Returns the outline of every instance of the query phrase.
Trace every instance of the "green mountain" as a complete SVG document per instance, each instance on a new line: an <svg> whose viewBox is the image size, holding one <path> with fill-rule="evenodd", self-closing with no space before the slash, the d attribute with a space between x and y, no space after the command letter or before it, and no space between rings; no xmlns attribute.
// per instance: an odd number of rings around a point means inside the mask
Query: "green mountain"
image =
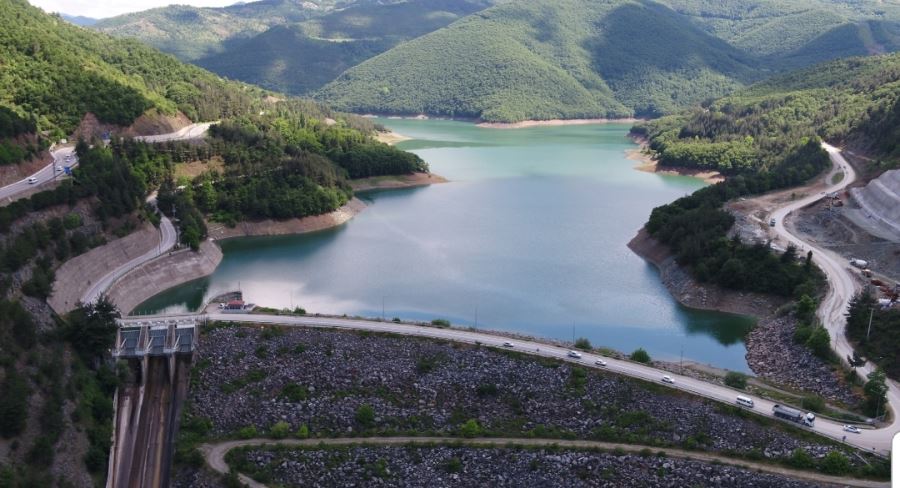
<svg viewBox="0 0 900 488"><path fill-rule="evenodd" d="M92 28L117 37L135 38L160 50L174 54L183 60L191 61L219 51L223 41L236 37L249 37L276 25L305 20L331 9L339 2L332 0L309 1L305 0L262 0L256 2L242 3L220 8L203 8L184 5L173 5L99 20Z"/></svg>
<svg viewBox="0 0 900 488"><path fill-rule="evenodd" d="M648 1L537 0L500 5L474 14L445 28L403 44L348 71L320 91L319 97L342 109L359 112L418 113L473 117L498 121L556 118L619 116L655 116L722 95L776 72L842 56L894 51L900 47L900 8L879 2L793 1L718 2L695 0Z"/></svg>
<svg viewBox="0 0 900 488"><path fill-rule="evenodd" d="M362 4L335 11L302 23L276 26L258 35L248 38L236 38L223 43L220 53L194 60L196 64L222 75L291 94L304 94L313 92L336 78L344 71L404 41L437 30L464 16L490 5L484 0L413 0L394 4L382 5Z"/></svg>

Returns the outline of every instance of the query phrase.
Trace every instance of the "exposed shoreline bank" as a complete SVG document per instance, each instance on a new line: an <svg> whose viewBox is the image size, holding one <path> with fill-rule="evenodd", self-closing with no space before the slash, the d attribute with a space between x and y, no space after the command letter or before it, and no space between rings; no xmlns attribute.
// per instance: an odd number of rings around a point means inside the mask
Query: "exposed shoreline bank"
<svg viewBox="0 0 900 488"><path fill-rule="evenodd" d="M643 120L644 119L632 118L611 119L607 118L593 118L589 119L559 119L537 120L527 120L513 123L476 121L476 126L483 128L500 129L515 129L537 127L551 127L560 126L583 125L623 124L628 123L632 124Z"/></svg>
<svg viewBox="0 0 900 488"><path fill-rule="evenodd" d="M374 177L357 179L350 182L351 186L355 192L363 191L397 189L410 188L450 182L446 178L430 173L417 172L403 175L391 175Z"/></svg>
<svg viewBox="0 0 900 488"><path fill-rule="evenodd" d="M392 130L388 130L387 132L376 132L375 139L380 142L390 145L394 145L403 141L412 140L412 138L396 132Z"/></svg>
<svg viewBox="0 0 900 488"><path fill-rule="evenodd" d="M698 169L694 168L672 167L660 167L657 159L647 153L648 143L647 139L642 136L631 133L629 137L640 146L626 151L626 158L639 163L633 168L640 171L659 174L685 176L697 178L708 184L714 184L725 180L725 177L720 173L716 171Z"/></svg>

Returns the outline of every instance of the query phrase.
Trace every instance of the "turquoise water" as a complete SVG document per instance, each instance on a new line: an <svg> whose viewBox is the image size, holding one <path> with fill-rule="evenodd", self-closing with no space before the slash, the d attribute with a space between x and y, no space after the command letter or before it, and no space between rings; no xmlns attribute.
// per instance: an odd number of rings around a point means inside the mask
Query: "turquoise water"
<svg viewBox="0 0 900 488"><path fill-rule="evenodd" d="M385 125L415 139L399 145L418 154L451 183L422 188L362 193L370 207L342 227L305 235L235 239L222 242L224 261L212 276L175 288L144 303L137 312L194 309L212 295L240 287L249 301L272 307L302 306L311 312L374 316L395 317L424 320L444 318L461 325L476 325L562 339L585 336L594 344L628 352L642 346L656 358L678 360L679 356L735 370L747 371L743 338L753 323L749 318L687 309L675 302L660 282L657 271L625 247L654 208L703 186L697 179L653 174L633 170L635 163L625 158L625 151L634 147L627 137L628 125L548 127L513 130L482 129L468 123L445 121L382 120Z"/></svg>

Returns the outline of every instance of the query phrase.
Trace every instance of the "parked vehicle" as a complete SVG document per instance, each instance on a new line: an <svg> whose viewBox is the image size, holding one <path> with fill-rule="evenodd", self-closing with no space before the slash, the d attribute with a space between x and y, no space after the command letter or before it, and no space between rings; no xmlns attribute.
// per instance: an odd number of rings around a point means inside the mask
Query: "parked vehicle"
<svg viewBox="0 0 900 488"><path fill-rule="evenodd" d="M773 406L773 413L776 417L780 418L811 427L814 426L815 416L812 412L804 414L800 411L795 409L778 404Z"/></svg>
<svg viewBox="0 0 900 488"><path fill-rule="evenodd" d="M736 399L736 403L741 406L743 406L747 408L754 408L754 403L752 399L748 397L744 396L737 396Z"/></svg>
<svg viewBox="0 0 900 488"><path fill-rule="evenodd" d="M851 265L861 269L865 269L868 268L868 262L864 260L860 259L851 259L850 262Z"/></svg>

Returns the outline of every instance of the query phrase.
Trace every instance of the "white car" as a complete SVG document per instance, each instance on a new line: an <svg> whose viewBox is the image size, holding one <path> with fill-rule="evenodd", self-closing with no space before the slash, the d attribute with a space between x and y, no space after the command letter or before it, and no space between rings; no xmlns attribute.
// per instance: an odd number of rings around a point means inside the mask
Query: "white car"
<svg viewBox="0 0 900 488"><path fill-rule="evenodd" d="M503 345L503 347L511 348L514 347L513 343L509 342L504 342Z"/></svg>
<svg viewBox="0 0 900 488"><path fill-rule="evenodd" d="M29 184L36 184L37 182L37 178L35 177L30 177L26 179Z"/></svg>
<svg viewBox="0 0 900 488"><path fill-rule="evenodd" d="M598 359L595 361L595 365L602 366L607 366L607 362L602 359Z"/></svg>
<svg viewBox="0 0 900 488"><path fill-rule="evenodd" d="M859 434L861 433L860 429L855 426L851 425L844 425L843 428L844 431L852 433Z"/></svg>
<svg viewBox="0 0 900 488"><path fill-rule="evenodd" d="M662 382L670 384L674 384L675 383L673 379L669 376L668 375L664 375L661 379Z"/></svg>
<svg viewBox="0 0 900 488"><path fill-rule="evenodd" d="M569 352L568 350L567 356L573 358L577 359L581 359L582 357L582 355L576 351L570 350Z"/></svg>

